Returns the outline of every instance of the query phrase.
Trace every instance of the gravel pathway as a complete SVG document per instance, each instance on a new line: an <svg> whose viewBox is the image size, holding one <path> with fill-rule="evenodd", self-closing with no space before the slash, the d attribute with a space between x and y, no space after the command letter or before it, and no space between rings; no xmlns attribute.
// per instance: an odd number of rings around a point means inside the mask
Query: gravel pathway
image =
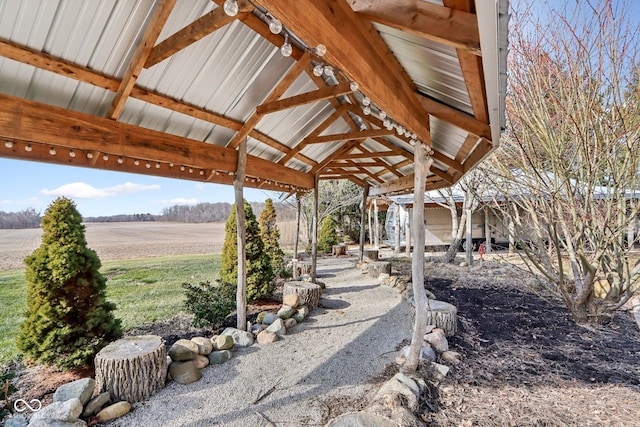
<svg viewBox="0 0 640 427"><path fill-rule="evenodd" d="M318 263L318 279L324 282L327 286L318 308L312 311L308 319L295 327L280 341L262 346L257 344L237 351L232 359L224 364L205 368L201 381L187 385L182 385L172 382L149 400L136 405L130 414L108 425L113 426L161 426L165 427L186 426L272 426L261 414L279 426L322 426L322 418L327 409L322 402L334 397L352 398L363 395L373 387L369 382L382 372L385 364L393 362L396 355L395 348L404 339L410 337L411 319L409 305L390 287L382 286L355 268L355 258L337 259L321 259ZM275 386L275 390L254 405L255 399Z"/></svg>

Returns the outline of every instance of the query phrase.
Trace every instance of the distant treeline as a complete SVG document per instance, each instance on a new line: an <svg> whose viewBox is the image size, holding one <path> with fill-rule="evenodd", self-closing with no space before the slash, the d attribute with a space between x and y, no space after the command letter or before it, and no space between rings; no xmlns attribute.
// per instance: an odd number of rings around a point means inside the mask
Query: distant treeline
<svg viewBox="0 0 640 427"><path fill-rule="evenodd" d="M220 203L201 203L194 205L175 205L164 209L161 215L154 215L149 213L141 214L122 214L109 216L85 217L83 222L139 222L160 221L173 222L196 223L225 222L231 212L232 204L219 202ZM0 211L0 229L36 228L40 226L41 218L40 213L32 208L17 212L8 213ZM278 220L288 220L295 219L295 209L284 203L274 203ZM255 215L259 216L264 206L264 202L250 202Z"/></svg>

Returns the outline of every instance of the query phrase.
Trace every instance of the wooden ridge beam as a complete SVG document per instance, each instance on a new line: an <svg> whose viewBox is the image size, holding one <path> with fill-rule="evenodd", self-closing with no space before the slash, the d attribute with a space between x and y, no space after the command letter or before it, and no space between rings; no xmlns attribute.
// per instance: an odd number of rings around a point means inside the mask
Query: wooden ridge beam
<svg viewBox="0 0 640 427"><path fill-rule="evenodd" d="M329 163L345 153L347 153L359 146L360 141L352 141L347 142L341 147L336 150L332 153L328 155L325 159L320 162L309 171L309 174L315 174L319 172L326 167Z"/></svg>
<svg viewBox="0 0 640 427"><path fill-rule="evenodd" d="M137 159L145 161L186 165L198 169L213 169L234 172L237 164L237 154L236 150L155 131L124 123L97 117L61 108L0 94L0 138L15 139L83 151L92 151ZM262 178L277 177L280 182L304 188L313 188L313 176L252 156L248 156L246 174Z"/></svg>
<svg viewBox="0 0 640 427"><path fill-rule="evenodd" d="M356 153L344 154L337 157L336 156L336 160L347 160L367 158L376 158L389 156L393 156L398 155L392 151L386 151L384 152L368 152Z"/></svg>
<svg viewBox="0 0 640 427"><path fill-rule="evenodd" d="M313 144L333 142L347 140L360 140L393 134L393 130L381 129L371 129L373 130L356 131L340 134L324 135L305 138L306 144Z"/></svg>
<svg viewBox="0 0 640 427"><path fill-rule="evenodd" d="M139 45L138 45L131 61L122 79L106 117L113 119L117 119L121 112L130 93L133 88L144 65L151 52L156 41L168 18L177 0L162 0L155 10L152 17L145 30Z"/></svg>
<svg viewBox="0 0 640 427"><path fill-rule="evenodd" d="M333 86L326 86L313 91L266 103L259 105L256 109L256 113L263 115L269 114L287 109L296 107L307 104L321 101L347 94L352 92L348 83L343 83Z"/></svg>
<svg viewBox="0 0 640 427"><path fill-rule="evenodd" d="M363 18L406 32L471 53L475 56L481 55L477 16L471 13L421 1L399 5L388 2L379 2L373 3L360 0L352 3L353 10Z"/></svg>
<svg viewBox="0 0 640 427"><path fill-rule="evenodd" d="M415 87L412 81L370 21L358 17L345 0L255 0L264 7L294 33L310 46L316 46L321 43L327 46L326 61L341 70L349 80L357 82L363 92L378 106L424 141L430 141L427 114L415 94Z"/></svg>

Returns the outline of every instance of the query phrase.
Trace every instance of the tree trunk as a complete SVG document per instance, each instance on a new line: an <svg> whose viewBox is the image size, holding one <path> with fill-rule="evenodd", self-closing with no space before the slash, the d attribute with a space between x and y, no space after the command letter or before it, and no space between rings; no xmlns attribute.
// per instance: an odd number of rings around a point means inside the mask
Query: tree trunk
<svg viewBox="0 0 640 427"><path fill-rule="evenodd" d="M283 296L294 294L298 295L300 301L300 305L306 305L311 311L317 307L322 291L321 287L317 284L300 281L290 281L284 283Z"/></svg>
<svg viewBox="0 0 640 427"><path fill-rule="evenodd" d="M458 225L457 231L451 242L446 254L445 254L443 258L443 262L448 263L452 263L455 259L460 247L462 240L462 236L465 229L466 221L466 215L461 215L459 222L456 216L456 221Z"/></svg>
<svg viewBox="0 0 640 427"><path fill-rule="evenodd" d="M314 284L317 279L317 260L318 238L318 209L319 187L319 175L316 173L314 181L314 198L313 205L312 246L311 261L312 265L311 272L311 280Z"/></svg>
<svg viewBox="0 0 640 427"><path fill-rule="evenodd" d="M294 242L294 246L293 259L297 259L299 239L300 229L300 218L301 204L300 197L298 192L296 192L296 228Z"/></svg>
<svg viewBox="0 0 640 427"><path fill-rule="evenodd" d="M415 167L414 186L413 218L414 248L412 262L412 286L416 310L412 338L406 363L402 370L406 373L415 373L419 362L419 358L426 326L426 314L429 310L429 302L426 296L424 285L424 250L425 244L424 221L424 204L426 177L428 170L433 162L433 158L425 159L425 148L422 142L418 142L415 147L414 160Z"/></svg>
<svg viewBox="0 0 640 427"><path fill-rule="evenodd" d="M401 210L399 205L395 205L396 211L395 219L394 238L395 242L394 249L394 256L398 257L400 253L401 239L401 223L400 216Z"/></svg>
<svg viewBox="0 0 640 427"><path fill-rule="evenodd" d="M406 243L405 250L406 256L409 257L411 253L411 222L412 208L407 208L407 216L405 228L405 239Z"/></svg>
<svg viewBox="0 0 640 427"><path fill-rule="evenodd" d="M380 238L379 231L379 225L378 210L377 199L374 199L374 246L377 250L379 247L379 236Z"/></svg>
<svg viewBox="0 0 640 427"><path fill-rule="evenodd" d="M238 148L238 162L234 186L236 210L237 228L237 256L238 260L237 281L236 306L237 310L237 329L246 330L246 289L247 283L246 252L246 230L244 206L243 190L247 157L246 145L247 143L245 137Z"/></svg>
<svg viewBox="0 0 640 427"><path fill-rule="evenodd" d="M360 227L359 255L360 262L362 262L363 258L365 238L365 229L366 211L366 207L369 190L369 185L366 183L363 192L362 207Z"/></svg>
<svg viewBox="0 0 640 427"><path fill-rule="evenodd" d="M472 227L472 209L467 209L465 213L466 215L466 245L465 249L466 257L467 266L471 267L473 263L473 250Z"/></svg>
<svg viewBox="0 0 640 427"><path fill-rule="evenodd" d="M167 373L167 356L165 346L161 338L157 336L148 335L144 336L127 337L116 341L103 348L96 356L94 361L97 387L100 392L108 391L114 401L122 400L133 403L147 399L165 385Z"/></svg>

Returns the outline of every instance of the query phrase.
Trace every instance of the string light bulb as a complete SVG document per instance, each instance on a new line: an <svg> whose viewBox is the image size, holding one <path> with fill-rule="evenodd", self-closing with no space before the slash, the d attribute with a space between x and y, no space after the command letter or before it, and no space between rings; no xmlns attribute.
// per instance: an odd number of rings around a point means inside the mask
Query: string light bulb
<svg viewBox="0 0 640 427"><path fill-rule="evenodd" d="M140 164L139 160L135 160L134 163L135 166L138 166Z"/></svg>
<svg viewBox="0 0 640 427"><path fill-rule="evenodd" d="M69 155L69 157L74 158L76 155L76 153L72 150L70 150Z"/></svg>
<svg viewBox="0 0 640 427"><path fill-rule="evenodd" d="M282 29L282 24L279 20L275 18L271 18L270 22L269 23L269 29L271 33L276 34L276 35L281 33Z"/></svg>
<svg viewBox="0 0 640 427"><path fill-rule="evenodd" d="M371 112L371 108L369 106L365 106L363 109L363 114L365 115L369 115Z"/></svg>
<svg viewBox="0 0 640 427"><path fill-rule="evenodd" d="M381 120L385 120L387 117L387 116L386 112L382 111L380 111L379 116Z"/></svg>
<svg viewBox="0 0 640 427"><path fill-rule="evenodd" d="M364 96L362 100L362 104L365 106L369 106L371 103L371 99L366 96Z"/></svg>
<svg viewBox="0 0 640 427"><path fill-rule="evenodd" d="M53 156L56 155L56 151L55 148L51 148L49 151L49 154Z"/></svg>
<svg viewBox="0 0 640 427"><path fill-rule="evenodd" d="M110 158L109 157L108 154L104 154L103 156L103 160L106 161Z"/></svg>
<svg viewBox="0 0 640 427"><path fill-rule="evenodd" d="M334 70L332 66L327 65L327 66L324 67L324 74L329 77L334 75Z"/></svg>
<svg viewBox="0 0 640 427"><path fill-rule="evenodd" d="M226 0L223 5L223 9L225 13L229 16L235 16L239 13L239 8L236 0Z"/></svg>
<svg viewBox="0 0 640 427"><path fill-rule="evenodd" d="M350 83L350 90L353 92L355 92L359 90L359 86L357 82L353 81L351 82Z"/></svg>
<svg viewBox="0 0 640 427"><path fill-rule="evenodd" d="M26 145L24 149L26 150L24 151L30 152L32 151L32 147L29 143L28 145Z"/></svg>
<svg viewBox="0 0 640 427"><path fill-rule="evenodd" d="M92 159L93 157L93 153L89 152L86 154L86 156L88 159Z"/></svg>
<svg viewBox="0 0 640 427"><path fill-rule="evenodd" d="M323 44L318 44L315 49L315 54L320 57L322 57L326 54L327 50L325 45Z"/></svg>
<svg viewBox="0 0 640 427"><path fill-rule="evenodd" d="M118 157L117 161L119 164L123 164L124 160L122 157Z"/></svg>
<svg viewBox="0 0 640 427"><path fill-rule="evenodd" d="M324 66L320 64L321 65L316 65L313 69L313 74L318 77L322 76L322 75L324 71Z"/></svg>
<svg viewBox="0 0 640 427"><path fill-rule="evenodd" d="M284 57L288 57L291 56L292 52L292 47L290 43L289 44L289 39L288 34L285 34L285 41L281 48L280 49L281 53Z"/></svg>
<svg viewBox="0 0 640 427"><path fill-rule="evenodd" d="M13 146L13 142L8 140L6 141L5 142L5 147L8 148L12 148Z"/></svg>

